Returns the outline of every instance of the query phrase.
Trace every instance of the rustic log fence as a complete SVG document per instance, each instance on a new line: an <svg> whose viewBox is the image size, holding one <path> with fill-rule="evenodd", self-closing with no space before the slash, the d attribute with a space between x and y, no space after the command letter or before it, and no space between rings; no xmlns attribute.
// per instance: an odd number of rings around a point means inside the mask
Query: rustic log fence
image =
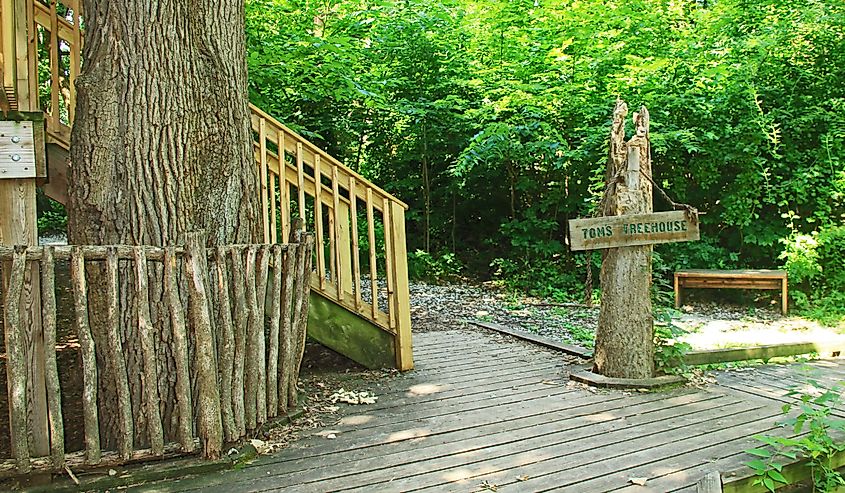
<svg viewBox="0 0 845 493"><path fill-rule="evenodd" d="M224 443L236 441L274 417L284 414L297 403L297 380L304 347L314 240L313 235L294 232L291 244L230 245L207 249L200 234L187 235L186 245L175 247L133 246L78 246L0 247L0 260L9 280L4 290L4 320L11 459L0 459L0 475L89 466L103 466L200 450L205 457L219 457ZM68 261L71 281L73 325L79 344L82 368L82 411L84 418L84 451L66 453L59 372L56 356L57 309L55 264L59 261ZM28 367L32 362L25 355L21 297L30 287L26 272L33 263L38 266L45 344L44 361L50 429L50 457L31 457ZM120 302L121 280L135 302L131 316L140 338L142 382L159 382L156 340L168 340L175 365L176 433L170 441L163 431L159 385L144 385L139 402L131 402L121 327ZM105 380L116 390L116 419L108 432L116 438L116 450L102 450L100 437L106 425L99 418L98 392ZM96 344L92 332L88 281L93 270L105 274L96 278L106 301L96 309L106 311ZM160 282L166 323L157 325L150 315L150 282ZM140 449L132 407L142 406L147 435ZM97 354L106 365L98 368Z"/></svg>

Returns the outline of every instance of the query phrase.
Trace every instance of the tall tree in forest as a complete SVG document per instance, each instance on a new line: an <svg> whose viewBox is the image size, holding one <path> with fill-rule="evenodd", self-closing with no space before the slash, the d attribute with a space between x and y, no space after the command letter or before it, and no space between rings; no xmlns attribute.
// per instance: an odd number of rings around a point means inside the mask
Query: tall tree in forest
<svg viewBox="0 0 845 493"><path fill-rule="evenodd" d="M69 241L74 244L122 244L175 245L187 231L205 230L209 245L254 242L259 239L260 219L247 96L243 0L195 0L108 1L84 0L85 28L84 66L77 83L78 96L72 136L69 202ZM138 402L144 384L137 324L132 315L133 300L121 299L124 347L133 402ZM165 367L157 369L164 435L174 437L176 419L175 400L190 397L174 395L173 371ZM172 361L167 314L158 309L161 291L151 290L150 298L160 361ZM108 437L114 424L113 390L103 385L103 430ZM145 440L147 421L141 410L135 409L136 440ZM92 327L102 326L95 321L106 310L92 309Z"/></svg>

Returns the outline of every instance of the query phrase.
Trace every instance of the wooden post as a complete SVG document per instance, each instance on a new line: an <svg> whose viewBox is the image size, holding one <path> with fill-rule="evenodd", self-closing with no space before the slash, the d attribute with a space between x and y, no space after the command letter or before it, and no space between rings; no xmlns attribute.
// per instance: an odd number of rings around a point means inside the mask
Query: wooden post
<svg viewBox="0 0 845 493"><path fill-rule="evenodd" d="M681 298L679 278L678 273L674 273L674 287L675 307L676 309L680 308L681 302Z"/></svg>
<svg viewBox="0 0 845 493"><path fill-rule="evenodd" d="M174 247L167 247L163 261L164 279L164 293L170 316L172 332L172 342L176 371L176 385L179 419L177 428L179 440L185 452L190 453L194 451L193 431L193 420L190 379L190 366L188 334L183 313L183 306L179 294L177 282L179 266Z"/></svg>
<svg viewBox="0 0 845 493"><path fill-rule="evenodd" d="M86 453L86 462L91 465L99 464L101 457L99 426L99 418L97 405L98 385L98 370L96 361L95 344L90 328L88 308L88 292L83 253L79 247L73 247L70 265L73 289L76 327L76 331L79 342L83 371L83 384L82 403L84 418L84 429Z"/></svg>
<svg viewBox="0 0 845 493"><path fill-rule="evenodd" d="M26 388L25 363L21 349L20 311L18 310L25 280L26 258L25 249L16 246L8 283L3 291L6 295L6 302L4 306L4 317L5 345L7 353L7 378L8 400L12 454L16 460L18 472L24 474L29 472L31 467L26 419L27 406L26 397Z"/></svg>
<svg viewBox="0 0 845 493"><path fill-rule="evenodd" d="M221 409L225 439L228 443L239 437L234 418L232 392L234 360L234 349L235 345L232 321L226 250L222 246L218 246L215 251L217 296L218 302L217 325L219 329L218 346L220 380L221 384Z"/></svg>
<svg viewBox="0 0 845 493"><path fill-rule="evenodd" d="M48 406L51 435L51 449L52 463L55 470L62 470L65 463L64 434L63 418L61 407L61 393L55 349L56 343L56 309L55 286L55 272L53 254L53 247L45 247L43 256L41 260L41 277L43 320L43 325L45 337L46 367L46 380L48 396Z"/></svg>
<svg viewBox="0 0 845 493"><path fill-rule="evenodd" d="M117 396L117 406L119 418L118 427L118 448L122 458L127 460L132 458L134 431L134 427L131 403L131 396L120 333L119 289L118 278L118 259L115 247L109 247L107 252L106 275L108 303L107 310L107 353L110 360L110 370L114 379L115 388Z"/></svg>
<svg viewBox="0 0 845 493"><path fill-rule="evenodd" d="M50 454L49 426L45 370L44 336L41 322L40 277L37 263L33 263L26 268L26 282L21 298L23 337L22 343L27 370L27 393L31 439L29 446L36 457ZM37 92L32 90L35 84L31 81L29 53L33 51L28 44L36 38L29 39L28 30L33 28L31 20L32 4L30 0L3 0L0 4L2 37L2 74L4 87L12 87L12 94L17 110L27 112L40 112ZM35 177L4 179L0 174L0 245L37 245L37 229L35 195L36 184ZM10 265L6 264L3 268L2 288L7 287ZM44 149L41 141L42 148L34 150L43 157Z"/></svg>
<svg viewBox="0 0 845 493"><path fill-rule="evenodd" d="M187 251L185 261L188 282L191 331L194 337L198 395L198 434L203 446L203 454L206 458L217 459L220 455L223 442L223 430L219 388L217 382L217 364L215 356L214 335L212 331L206 277L206 252L204 235L199 233L190 233L185 236Z"/></svg>
<svg viewBox="0 0 845 493"><path fill-rule="evenodd" d="M137 324L140 341L143 366L143 406L147 420L147 426L151 449L155 455L160 456L164 449L164 439L163 426L159 409L160 399L158 388L158 377L155 350L155 336L150 313L148 281L148 272L146 254L143 246L135 246L134 250L135 276L137 295L136 306Z"/></svg>
<svg viewBox="0 0 845 493"><path fill-rule="evenodd" d="M392 236L393 256L395 263L393 271L395 278L394 286L396 301L395 305L396 315L396 323L395 348L397 369L404 371L413 369L414 365L413 358L411 324L407 259L407 247L405 241L405 231L404 208L401 204L391 201L392 215L391 213L392 226L389 231Z"/></svg>
<svg viewBox="0 0 845 493"><path fill-rule="evenodd" d="M596 339L594 371L606 376L620 378L651 378L654 372L653 318L650 298L652 245L609 248L605 251L601 269L602 302ZM625 119L628 111L625 103L619 100L614 111L608 170L608 186L603 197L604 215L609 216L650 213L652 209L651 164L648 138L649 122L648 112L644 106L633 116L637 134L625 143Z"/></svg>

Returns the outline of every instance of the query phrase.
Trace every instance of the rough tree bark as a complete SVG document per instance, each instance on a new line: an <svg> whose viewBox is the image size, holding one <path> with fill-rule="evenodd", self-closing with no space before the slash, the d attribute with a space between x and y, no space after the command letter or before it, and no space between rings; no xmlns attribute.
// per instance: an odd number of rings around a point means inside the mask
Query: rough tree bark
<svg viewBox="0 0 845 493"><path fill-rule="evenodd" d="M604 253L600 274L601 292L601 308L596 336L594 371L606 376L621 378L649 378L654 374L653 320L650 295L651 279L651 245L607 249ZM608 186L602 201L602 213L607 216L653 212L651 183L643 176L652 177L648 135L650 118L644 106L633 118L637 133L625 143L625 121L628 111L627 104L618 100L613 116L607 177Z"/></svg>
<svg viewBox="0 0 845 493"><path fill-rule="evenodd" d="M77 82L77 106L72 135L69 201L69 241L75 244L121 244L172 245L182 241L186 232L201 230L207 234L208 245L259 242L261 226L247 97L243 0L155 0L140 2L132 0L84 0L85 26L84 66ZM172 335L161 282L150 282L150 300L158 360L164 362L158 370L164 429L167 441L176 441L178 418L175 396ZM143 361L132 300L126 298L126 286L134 280L127 266L121 265L121 327L133 404L140 402ZM107 444L112 445L117 421L114 388L103 382L102 427ZM147 430L140 406L134 405L136 439L145 444ZM107 310L93 309L92 327L106 326L96 318L104 316ZM104 333L93 334L99 350L106 347ZM94 307L104 299L96 288L90 296ZM151 278L161 280L160 266L150 271ZM92 279L103 274L89 271Z"/></svg>

